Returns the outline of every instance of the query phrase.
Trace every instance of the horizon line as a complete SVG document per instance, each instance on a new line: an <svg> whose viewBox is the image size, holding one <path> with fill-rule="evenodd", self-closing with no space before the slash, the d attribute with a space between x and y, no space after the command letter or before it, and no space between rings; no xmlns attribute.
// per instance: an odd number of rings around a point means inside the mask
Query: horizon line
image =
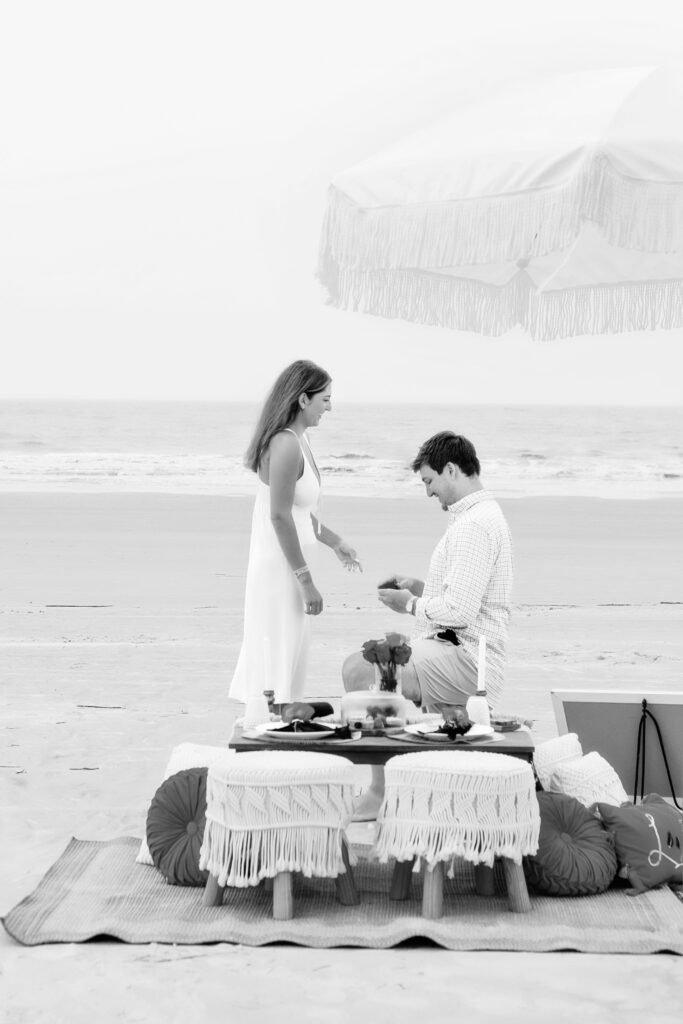
<svg viewBox="0 0 683 1024"><path fill-rule="evenodd" d="M513 400L493 401L470 399L465 401L441 399L434 400L428 399L395 399L390 401L373 398L369 399L335 399L335 405L341 406L366 405L395 406L447 406L458 405L462 407L474 406L506 408L511 407L530 407L548 408L559 406L602 408L656 408L683 409L683 402L657 402L650 400L622 400L614 402L563 399L555 401L517 401ZM203 404L258 405L263 403L265 397L252 398L176 397L126 397L120 396L96 397L70 396L61 397L49 396L0 396L0 403L12 403L117 404L175 404L188 403Z"/></svg>

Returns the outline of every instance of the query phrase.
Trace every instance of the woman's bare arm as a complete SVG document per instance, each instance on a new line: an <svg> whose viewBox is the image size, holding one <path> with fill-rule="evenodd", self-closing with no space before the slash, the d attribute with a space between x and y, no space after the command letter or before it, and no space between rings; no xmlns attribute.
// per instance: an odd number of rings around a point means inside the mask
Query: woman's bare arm
<svg viewBox="0 0 683 1024"><path fill-rule="evenodd" d="M311 518L313 525L317 540L321 543L333 549L340 543L341 537L335 533L326 526L318 521L318 519L311 513Z"/></svg>
<svg viewBox="0 0 683 1024"><path fill-rule="evenodd" d="M311 518L318 541L332 549L347 570L351 571L358 570L362 572L362 567L354 548L349 544L339 535L335 533L323 524L319 522L315 516L311 514Z"/></svg>
<svg viewBox="0 0 683 1024"><path fill-rule="evenodd" d="M292 514L294 494L303 456L298 442L292 434L283 432L272 438L269 449L270 517L282 550L292 570L299 568L305 563Z"/></svg>
<svg viewBox="0 0 683 1024"><path fill-rule="evenodd" d="M296 438L288 432L281 432L270 441L269 453L270 517L281 548L293 571L302 568L305 563L292 514L295 489L303 456ZM323 606L322 597L314 584L310 570L296 577L299 583L306 612L315 615L321 613Z"/></svg>

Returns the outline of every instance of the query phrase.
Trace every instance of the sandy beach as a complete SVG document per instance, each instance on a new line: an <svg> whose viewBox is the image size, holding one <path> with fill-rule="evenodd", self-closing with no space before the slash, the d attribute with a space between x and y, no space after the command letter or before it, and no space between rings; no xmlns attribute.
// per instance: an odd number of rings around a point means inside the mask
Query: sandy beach
<svg viewBox="0 0 683 1024"><path fill-rule="evenodd" d="M239 648L251 505L250 499L129 494L78 495L10 494L0 499L0 642L3 670L2 831L1 914L30 892L72 837L98 839L143 834L146 811L173 747L183 741L223 745L241 708L225 696ZM456 954L430 948L371 951L228 947L130 947L112 943L23 949L2 933L4 1021L81 1022L96 1019L137 1021L204 1020L203 1002L230 1020L304 1019L334 1021L361 1015L364 995L388 985L372 1015L378 1020L412 1019L426 990L448 999L449 983L484 983L491 975L520 996L533 985L538 997L524 1019L587 1020L676 1020L674 977L681 967L674 957L602 957L574 954ZM683 660L683 536L680 529L681 504L675 500L617 501L536 497L503 501L515 542L516 577L506 690L499 709L531 717L537 742L556 734L549 690L576 687L680 691ZM365 574L348 576L325 551L318 584L327 605L315 625L309 694L332 699L341 695L340 667L345 653L400 621L379 604L373 590L380 579L395 570L424 577L428 556L446 521L435 501L328 498L324 519L357 546ZM296 1000L280 998L298 972L306 972L312 994L347 993L349 978L358 982L341 1007L334 997L303 1016ZM580 1010L563 995L574 977L585 993L600 985L600 999ZM651 987L659 986L659 1017L629 979L647 968ZM390 980L402 978L400 1017L390 998ZM477 1005L459 994L459 1008Z"/></svg>

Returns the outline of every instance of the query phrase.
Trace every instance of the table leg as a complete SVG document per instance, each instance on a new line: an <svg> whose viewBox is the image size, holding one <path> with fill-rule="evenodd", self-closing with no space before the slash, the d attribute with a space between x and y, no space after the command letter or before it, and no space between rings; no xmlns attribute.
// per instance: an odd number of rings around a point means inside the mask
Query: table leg
<svg viewBox="0 0 683 1024"><path fill-rule="evenodd" d="M292 872L280 872L273 878L273 918L276 920L290 920L293 916L293 907L294 901L293 899Z"/></svg>
<svg viewBox="0 0 683 1024"><path fill-rule="evenodd" d="M483 864L476 864L474 869L475 873L475 885L477 894L481 896L493 896L495 891L494 873L493 868Z"/></svg>
<svg viewBox="0 0 683 1024"><path fill-rule="evenodd" d="M410 896L410 891L414 862L413 858L405 861L396 861L394 867L389 895L391 900L407 900Z"/></svg>
<svg viewBox="0 0 683 1024"><path fill-rule="evenodd" d="M203 897L203 904L206 906L218 906L222 905L225 886L219 886L216 875L210 874L205 887Z"/></svg>
<svg viewBox="0 0 683 1024"><path fill-rule="evenodd" d="M423 917L430 919L439 919L443 913L443 888L444 866L443 862L438 862L431 868L425 866L424 875L422 913Z"/></svg>
<svg viewBox="0 0 683 1024"><path fill-rule="evenodd" d="M360 904L360 899L357 890L348 852L348 846L345 837L342 841L342 856L346 870L344 873L338 875L335 882L337 897L338 901L343 905L348 906Z"/></svg>
<svg viewBox="0 0 683 1024"><path fill-rule="evenodd" d="M507 889L509 909L514 912L525 913L531 911L531 906L522 865L503 857L503 864Z"/></svg>

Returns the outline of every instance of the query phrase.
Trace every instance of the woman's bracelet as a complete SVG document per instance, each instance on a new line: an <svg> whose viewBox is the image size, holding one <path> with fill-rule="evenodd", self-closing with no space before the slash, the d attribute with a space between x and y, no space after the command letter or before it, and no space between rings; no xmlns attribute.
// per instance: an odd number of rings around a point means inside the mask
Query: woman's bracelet
<svg viewBox="0 0 683 1024"><path fill-rule="evenodd" d="M297 569L293 570L294 576L298 579L310 572L309 567L305 564Z"/></svg>

